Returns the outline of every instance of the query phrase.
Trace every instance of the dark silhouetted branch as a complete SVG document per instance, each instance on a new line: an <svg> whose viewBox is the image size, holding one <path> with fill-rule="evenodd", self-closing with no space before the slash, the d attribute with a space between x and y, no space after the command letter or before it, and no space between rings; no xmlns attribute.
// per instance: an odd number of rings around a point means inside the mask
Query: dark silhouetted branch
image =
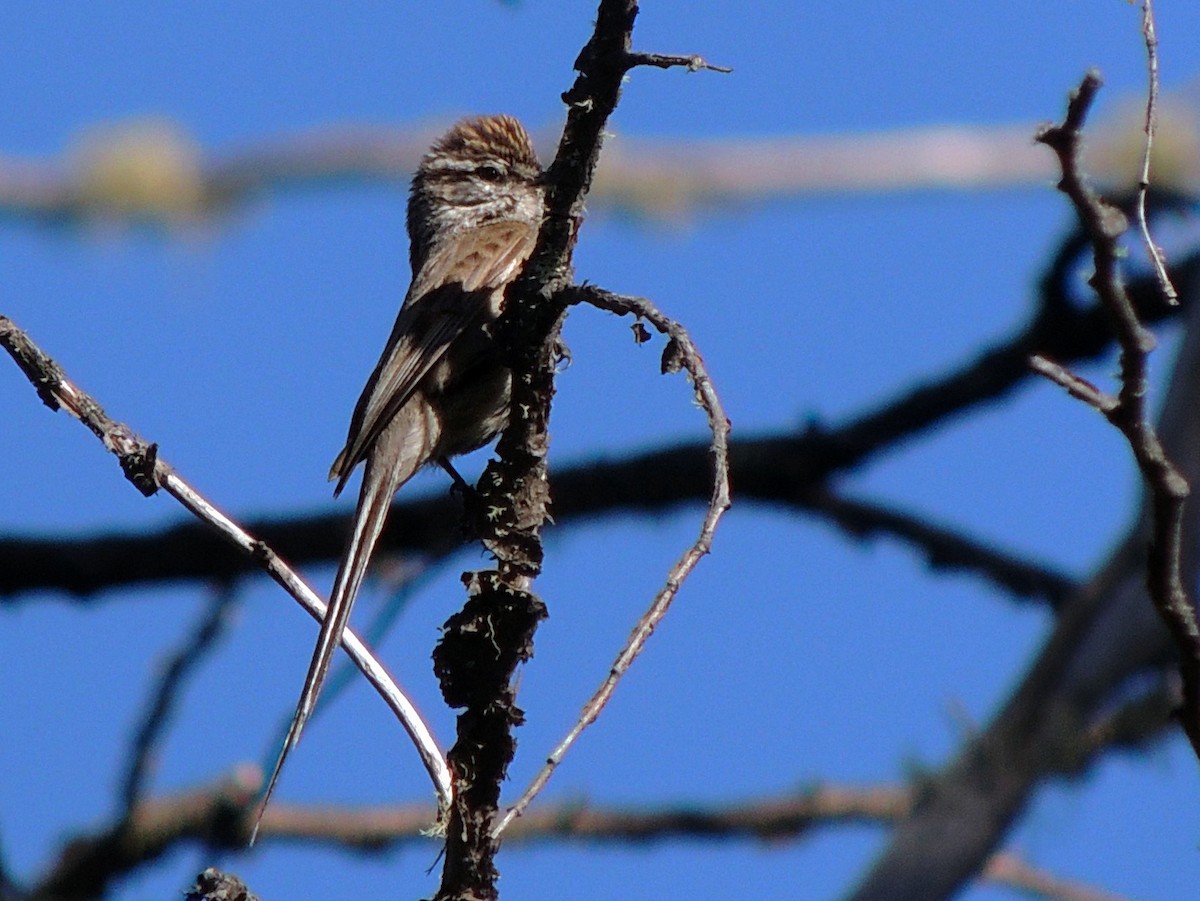
<svg viewBox="0 0 1200 901"><path fill-rule="evenodd" d="M1146 570L1150 596L1179 649L1183 704L1178 716L1196 754L1200 759L1200 627L1197 623L1195 604L1183 575L1184 535L1184 508L1191 492L1188 482L1169 457L1147 414L1148 382L1148 356L1155 346L1154 336L1145 328L1125 288L1120 266L1122 252L1118 241L1127 228L1126 218L1096 194L1083 177L1079 156L1083 123L1100 84L1099 76L1089 73L1071 99L1063 125L1046 128L1037 138L1056 152L1064 175L1059 187L1071 199L1093 250L1095 273L1090 282L1112 319L1120 347L1120 388L1115 396L1101 392L1064 370L1044 367L1043 372L1103 414L1126 437L1150 493L1154 521ZM1152 18L1146 18L1147 41L1152 67L1150 111L1147 115L1147 170L1157 83ZM1157 252L1147 230L1146 239L1157 263ZM1168 302L1175 302L1173 287L1163 295ZM1164 269L1160 278L1170 286Z"/></svg>

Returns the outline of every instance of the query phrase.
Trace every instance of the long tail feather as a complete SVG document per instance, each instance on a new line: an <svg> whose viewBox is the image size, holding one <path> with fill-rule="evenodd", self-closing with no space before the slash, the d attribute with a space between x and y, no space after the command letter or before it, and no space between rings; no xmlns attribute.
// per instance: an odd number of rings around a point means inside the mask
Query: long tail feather
<svg viewBox="0 0 1200 901"><path fill-rule="evenodd" d="M383 528L394 493L424 462L426 442L390 441L390 435L383 435L367 463L351 535L332 588L330 600L297 707L260 805L250 843L254 844L263 814L276 786L286 759L298 742L302 731L313 710L327 675L333 656L340 642L375 546Z"/></svg>

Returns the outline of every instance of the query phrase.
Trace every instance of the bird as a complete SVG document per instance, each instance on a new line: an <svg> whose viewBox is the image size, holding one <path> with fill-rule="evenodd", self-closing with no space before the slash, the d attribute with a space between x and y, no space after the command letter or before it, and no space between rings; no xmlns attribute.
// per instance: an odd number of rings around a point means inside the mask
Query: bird
<svg viewBox="0 0 1200 901"><path fill-rule="evenodd" d="M529 135L517 118L502 114L461 119L431 145L413 176L407 211L412 280L380 359L368 379L352 415L346 441L328 473L337 498L360 463L365 465L356 511L296 710L262 799L251 843L290 752L294 749L320 693L396 491L426 464L438 462L453 474L449 459L489 444L508 423L512 376L505 366L491 330L501 311L505 292L533 251L545 209L543 172Z"/></svg>

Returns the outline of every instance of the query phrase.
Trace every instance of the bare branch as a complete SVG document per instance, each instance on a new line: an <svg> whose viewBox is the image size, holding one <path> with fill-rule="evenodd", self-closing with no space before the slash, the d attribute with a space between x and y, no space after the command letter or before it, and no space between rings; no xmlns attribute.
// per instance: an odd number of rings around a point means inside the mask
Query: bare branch
<svg viewBox="0 0 1200 901"><path fill-rule="evenodd" d="M131 815L100 831L72 837L27 897L76 901L104 897L111 886L127 874L150 862L160 859L182 842L198 842L213 848L242 849L250 824L247 814L262 774L251 770L238 773L218 784L179 794L145 800L136 807Z"/></svg>
<svg viewBox="0 0 1200 901"><path fill-rule="evenodd" d="M505 834L506 843L546 843L566 840L627 844L672 840L754 840L773 843L803 839L814 830L853 824L888 824L910 811L913 797L911 790L890 785L853 786L822 783L800 792L718 805L695 804L637 809L576 804L541 805L512 824ZM244 810L236 780L180 794L149 799L138 806L130 830L109 829L76 838L33 893L36 897L83 897L82 888L98 896L136 867L155 860L188 843L234 848L247 823L230 814ZM263 841L307 842L318 847L336 846L355 853L387 853L406 845L427 846L431 839L422 831L432 813L426 806L349 808L278 803L265 813ZM980 876L987 882L1019 888L1047 901L1116 901L1120 900L1036 869L1011 852L1001 852L990 859ZM234 884L237 878L209 870L200 878L206 888Z"/></svg>
<svg viewBox="0 0 1200 901"><path fill-rule="evenodd" d="M703 69L725 74L733 73L733 68L714 65L697 55L670 55L650 53L631 52L625 57L630 68L637 66L650 66L666 69L674 67L682 67L687 68L689 72L695 72Z"/></svg>
<svg viewBox="0 0 1200 901"><path fill-rule="evenodd" d="M1041 597L1056 609L1078 587L1075 580L1060 572L1002 552L985 542L975 540L958 531L939 526L929 521L880 504L846 497L828 489L818 488L799 501L807 509L825 517L853 537L860 538L881 534L906 542L925 554L931 568L971 573L987 579L997 586L1019 597Z"/></svg>
<svg viewBox="0 0 1200 901"><path fill-rule="evenodd" d="M165 664L133 743L120 795L126 818L130 817L144 792L159 737L164 728L186 679L205 658L222 634L227 623L229 610L236 595L227 587L217 591L200 621Z"/></svg>
<svg viewBox="0 0 1200 901"><path fill-rule="evenodd" d="M1106 416L1119 406L1118 398L1104 392L1088 381L1072 373L1064 367L1039 355L1035 355L1030 358L1030 366L1032 370L1044 376L1064 389L1073 397L1084 402Z"/></svg>
<svg viewBox="0 0 1200 901"><path fill-rule="evenodd" d="M574 63L578 76L563 98L569 109L558 151L546 174L546 211L534 253L507 292L504 311L496 327L497 339L506 350L512 374L511 417L497 445L497 456L479 481L480 509L487 512L476 525L484 544L497 559L497 570L466 575L470 596L464 609L447 622L433 658L444 698L450 706L467 708L458 718L458 739L448 756L455 779L454 803L447 831L446 861L437 898L495 897L497 835L492 829L503 778L516 747L511 729L522 720L511 681L516 666L531 655L533 634L546 609L531 590L544 558L540 532L550 518L545 458L549 447L548 429L566 302L557 294L571 283L572 257L608 120L618 103L623 81L630 68L654 59L631 53L632 28L638 11L636 0L600 0L594 30ZM654 64L674 65L683 58L662 58Z"/></svg>
<svg viewBox="0 0 1200 901"><path fill-rule="evenodd" d="M1196 754L1200 758L1200 628L1197 624L1195 604L1183 580L1181 569L1184 506L1190 493L1189 485L1168 457L1146 413L1148 355L1155 345L1154 337L1144 328L1126 291L1119 267L1120 249L1117 241L1125 229L1125 219L1087 185L1078 163L1082 124L1101 81L1095 73L1089 73L1071 98L1063 125L1046 128L1037 139L1056 151L1064 175L1059 187L1070 198L1093 248L1095 271L1091 284L1112 317L1120 346L1120 388L1116 403L1098 408L1125 435L1153 498L1154 526L1149 552L1147 577L1151 598L1172 635L1179 650L1184 704L1179 718ZM1146 42L1152 48L1152 18ZM1151 109L1157 81L1154 77L1151 88ZM1149 122L1147 141L1152 137Z"/></svg>
<svg viewBox="0 0 1200 901"><path fill-rule="evenodd" d="M1068 282L1083 244L1071 234L1042 280L1040 304L1032 320L961 366L913 387L842 423L831 426L813 424L799 434L792 429L730 442L731 465L741 498L804 508L812 491L834 472L852 470L891 446L1011 392L1030 377L1029 356L1037 353L1064 363L1096 359L1108 351L1113 341L1102 307L1080 304L1070 297ZM142 534L104 533L88 537L0 538L0 600L30 589L59 589L81 598L113 586L185 579L227 580L259 570L257 560L230 547L200 523L185 523ZM655 510L708 497L707 443L695 443L643 454L618 462L601 462L557 469L555 477L555 513L557 522L614 510ZM380 542L380 553L414 553L436 561L460 547L459 506L445 497L399 501ZM247 530L297 564L334 560L342 551L348 516L340 514L248 521ZM1144 321L1155 323L1178 313L1162 302L1155 277L1132 280L1127 289ZM1200 254L1178 260L1170 272L1186 297L1200 278Z"/></svg>
<svg viewBox="0 0 1200 901"><path fill-rule="evenodd" d="M923 801L894 830L888 847L850 897L855 901L931 901L947 897L979 871L1044 780L1057 773L1084 771L1094 759L1097 742L1106 740L1098 730L1111 727L1112 742L1121 734L1140 741L1162 731L1145 720L1156 712L1153 703L1137 710L1137 725L1111 719L1141 675L1175 665L1179 650L1148 598L1145 544L1158 527L1160 505L1153 492L1146 490L1140 514L1120 544L1087 582L1061 606L1052 630L1014 692L984 729L971 737L952 762L923 785ZM1164 447L1183 465L1187 479L1200 478L1200 406L1196 401L1200 377L1200 309L1196 304L1197 285L1193 279L1183 293L1190 298L1187 324L1158 426ZM1200 543L1200 504L1183 507L1183 584L1195 583ZM1115 226L1109 213L1092 209L1085 230L1106 230ZM1071 119L1082 122L1077 106Z"/></svg>
<svg viewBox="0 0 1200 901"><path fill-rule="evenodd" d="M97 401L66 378L64 371L8 318L0 315L0 345L7 350L37 389L44 402L53 409L62 409L85 424L118 459L127 477L148 497L161 487L194 515L252 558L319 623L325 617L326 605L298 575L267 545L248 534L181 478L173 468L158 456L157 445L145 443L129 426L111 419ZM434 738L415 707L383 667L356 635L347 629L342 646L399 719L414 744L434 784L440 807L449 803L450 773Z"/></svg>
<svg viewBox="0 0 1200 901"><path fill-rule="evenodd" d="M706 515L698 537L668 573L665 585L637 624L610 668L608 675L584 707L578 721L548 756L545 764L522 795L508 810L495 828L494 835L499 836L515 817L519 817L545 785L562 759L582 733L600 714L621 679L667 612L679 589L703 556L708 555L719 520L731 504L728 453L729 422L701 356L684 328L663 314L647 299L618 295L595 287L579 286L561 290L559 297L570 303L586 302L603 309L623 315L634 314L639 320L646 320L669 339L662 360L662 372L670 373L686 370L691 380L697 401L706 414L712 437L709 452L712 458L712 486Z"/></svg>

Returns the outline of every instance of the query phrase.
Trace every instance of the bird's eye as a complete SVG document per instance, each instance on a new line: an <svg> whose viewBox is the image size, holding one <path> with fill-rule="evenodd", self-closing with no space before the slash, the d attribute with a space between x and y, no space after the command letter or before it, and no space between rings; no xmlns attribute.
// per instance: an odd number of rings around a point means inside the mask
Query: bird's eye
<svg viewBox="0 0 1200 901"><path fill-rule="evenodd" d="M475 170L475 174L484 180L493 183L501 181L505 178L505 173L503 169L495 164L487 163L478 166Z"/></svg>

